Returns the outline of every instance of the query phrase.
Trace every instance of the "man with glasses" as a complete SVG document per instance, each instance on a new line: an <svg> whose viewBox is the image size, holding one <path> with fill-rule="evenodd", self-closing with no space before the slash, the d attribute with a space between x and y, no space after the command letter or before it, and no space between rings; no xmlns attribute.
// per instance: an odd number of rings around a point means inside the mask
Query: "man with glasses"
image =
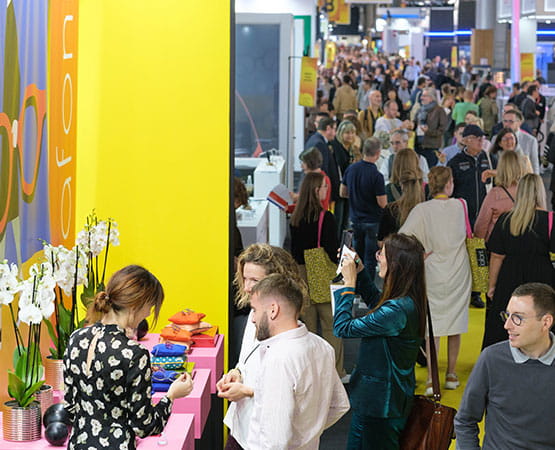
<svg viewBox="0 0 555 450"><path fill-rule="evenodd" d="M403 130L399 130L392 133L390 141L391 144L390 149L391 153L385 162L381 163L380 172L383 174L386 185L389 181L389 178L392 172L394 158L397 152L402 149L408 148L409 136L407 132ZM418 155L419 159L419 166L423 174L423 181L428 183L428 177L429 169L427 161L422 155Z"/></svg>
<svg viewBox="0 0 555 450"><path fill-rule="evenodd" d="M485 432L482 449L486 450L511 449L553 449L555 445L555 349L555 335L550 332L555 316L555 290L546 284L538 283L527 283L517 288L513 293L505 312L501 314L509 340L487 347L481 354L469 378L460 407L455 419L456 448L467 450L480 449L478 424L485 414Z"/></svg>
<svg viewBox="0 0 555 450"><path fill-rule="evenodd" d="M518 110L511 110L503 114L503 126L512 129L516 136L519 144L524 154L529 157L534 173L539 175L539 166L538 143L535 137L521 130L521 125L523 122L523 116ZM491 142L495 142L496 135L494 136Z"/></svg>

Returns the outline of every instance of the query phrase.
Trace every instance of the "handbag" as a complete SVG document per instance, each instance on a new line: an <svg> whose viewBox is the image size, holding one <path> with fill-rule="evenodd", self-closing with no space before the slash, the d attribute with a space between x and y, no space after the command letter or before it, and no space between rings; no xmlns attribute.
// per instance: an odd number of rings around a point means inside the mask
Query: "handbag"
<svg viewBox="0 0 555 450"><path fill-rule="evenodd" d="M151 352L152 356L159 356L163 357L168 356L180 356L184 355L187 351L187 345L181 345L169 343L164 343L162 344L158 344L154 346Z"/></svg>
<svg viewBox="0 0 555 450"><path fill-rule="evenodd" d="M548 213L548 239L551 243L551 238L553 223L553 213L554 212L550 211ZM550 259L553 265L554 262L555 264L555 253L551 252L550 253Z"/></svg>
<svg viewBox="0 0 555 450"><path fill-rule="evenodd" d="M433 399L421 395L415 396L412 409L400 438L400 450L448 450L454 436L454 418L457 412L454 408L440 404L441 397L436 349L434 344L434 335L429 306L427 303L427 312L430 347L430 360L432 379Z"/></svg>
<svg viewBox="0 0 555 450"><path fill-rule="evenodd" d="M192 335L189 331L181 329L173 323L172 325L168 325L164 327L161 331L160 336L166 340L184 342L188 343L192 341Z"/></svg>
<svg viewBox="0 0 555 450"><path fill-rule="evenodd" d="M197 324L206 316L202 313L197 313L189 309L185 309L187 310L180 311L172 316L168 319L169 321L179 325L183 325L188 324L188 325Z"/></svg>
<svg viewBox="0 0 555 450"><path fill-rule="evenodd" d="M304 254L308 285L309 294L312 301L316 303L330 303L331 299L329 291L330 282L336 276L337 265L331 261L324 248L320 247L323 221L325 211L321 211L318 223L318 239L316 248L308 249L304 250Z"/></svg>
<svg viewBox="0 0 555 450"><path fill-rule="evenodd" d="M459 199L463 206L465 218L466 234L466 246L470 263L472 278L472 292L487 292L489 285L489 262L488 255L484 239L475 237L473 237L472 231L468 215L467 207L466 203L463 199Z"/></svg>

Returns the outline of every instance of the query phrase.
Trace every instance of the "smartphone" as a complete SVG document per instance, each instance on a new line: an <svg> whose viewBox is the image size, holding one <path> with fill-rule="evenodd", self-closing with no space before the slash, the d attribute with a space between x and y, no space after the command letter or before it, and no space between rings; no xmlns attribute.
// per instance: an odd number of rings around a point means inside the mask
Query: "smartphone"
<svg viewBox="0 0 555 450"><path fill-rule="evenodd" d="M352 249L352 246L353 234L352 230L344 230L342 233L341 241L340 243L340 247L338 247L342 250L344 245Z"/></svg>

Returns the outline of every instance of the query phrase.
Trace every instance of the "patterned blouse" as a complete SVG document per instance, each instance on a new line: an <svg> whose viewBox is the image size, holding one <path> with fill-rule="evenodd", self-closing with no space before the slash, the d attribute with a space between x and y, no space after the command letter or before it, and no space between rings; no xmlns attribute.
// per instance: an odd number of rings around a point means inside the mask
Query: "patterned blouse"
<svg viewBox="0 0 555 450"><path fill-rule="evenodd" d="M97 323L92 326L77 330L71 335L64 359L65 403L73 423L68 449L83 450L95 450L105 448L111 450L136 450L135 437L144 437L161 433L171 413L172 402L165 396L156 406L151 404L151 373L149 352L137 342L128 338L122 328L116 325L105 325ZM94 346L90 368L87 368L87 358L90 345Z"/></svg>

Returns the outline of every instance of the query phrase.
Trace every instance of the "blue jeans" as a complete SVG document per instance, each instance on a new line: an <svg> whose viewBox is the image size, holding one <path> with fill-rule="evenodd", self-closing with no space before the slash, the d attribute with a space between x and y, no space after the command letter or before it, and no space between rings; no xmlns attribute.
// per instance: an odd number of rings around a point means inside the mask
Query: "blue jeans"
<svg viewBox="0 0 555 450"><path fill-rule="evenodd" d="M405 426L407 419L406 417L394 418L375 418L358 414L353 411L350 429L348 437L347 450L395 450L399 449L399 438L401 433Z"/></svg>
<svg viewBox="0 0 555 450"><path fill-rule="evenodd" d="M376 267L376 259L375 255L378 249L377 242L377 235L379 224L377 223L352 223L353 233L353 239L354 249L361 258L365 266L373 279Z"/></svg>

